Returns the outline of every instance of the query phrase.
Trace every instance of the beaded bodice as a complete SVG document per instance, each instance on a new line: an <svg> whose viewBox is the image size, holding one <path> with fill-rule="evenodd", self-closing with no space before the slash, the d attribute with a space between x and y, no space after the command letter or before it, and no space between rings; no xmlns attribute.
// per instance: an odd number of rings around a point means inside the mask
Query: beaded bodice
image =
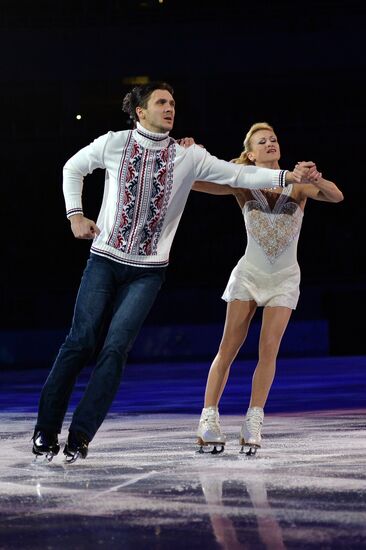
<svg viewBox="0 0 366 550"><path fill-rule="evenodd" d="M282 193L276 195L274 192L259 190L252 190L251 192L253 199L246 201L243 210L248 237L248 249L251 245L252 238L263 252L270 263L274 264L283 254L287 253L293 256L285 262L289 264L296 262L296 250L303 217L303 211L295 201L290 198L292 185L283 189Z"/></svg>

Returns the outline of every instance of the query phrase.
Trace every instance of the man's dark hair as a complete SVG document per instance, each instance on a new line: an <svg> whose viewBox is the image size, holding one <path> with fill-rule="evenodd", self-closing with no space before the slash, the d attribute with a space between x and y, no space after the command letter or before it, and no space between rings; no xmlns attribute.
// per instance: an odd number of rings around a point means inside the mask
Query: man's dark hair
<svg viewBox="0 0 366 550"><path fill-rule="evenodd" d="M125 96L123 100L122 110L128 114L135 124L138 119L136 112L136 107L146 108L149 99L152 93L157 89L162 90L168 90L173 96L174 91L171 85L165 82L154 81L147 84L140 85L136 86L129 92Z"/></svg>

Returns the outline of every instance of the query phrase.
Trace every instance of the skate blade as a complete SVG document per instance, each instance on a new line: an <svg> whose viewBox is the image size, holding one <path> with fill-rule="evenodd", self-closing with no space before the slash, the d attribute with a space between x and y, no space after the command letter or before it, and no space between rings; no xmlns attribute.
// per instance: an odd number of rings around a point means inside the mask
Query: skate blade
<svg viewBox="0 0 366 550"><path fill-rule="evenodd" d="M244 445L246 446L242 446L240 452L239 450L239 454L243 454L249 457L254 457L256 454L259 447L255 446L250 446Z"/></svg>
<svg viewBox="0 0 366 550"><path fill-rule="evenodd" d="M65 462L68 464L74 463L78 458L82 456L80 452L78 450L74 455L70 456L69 455L65 455Z"/></svg>
<svg viewBox="0 0 366 550"><path fill-rule="evenodd" d="M223 453L223 452L225 448L225 444L219 443L206 443L199 439L197 443L200 447L197 452L199 454L210 454L214 455Z"/></svg>
<svg viewBox="0 0 366 550"><path fill-rule="evenodd" d="M83 455L83 452L77 451L76 452L76 453L72 455L69 455L65 454L65 462L68 463L73 463L80 458L84 460L85 460L86 456Z"/></svg>
<svg viewBox="0 0 366 550"><path fill-rule="evenodd" d="M55 455L54 453L47 453L43 454L35 454L34 461L33 459L33 464L41 465L42 464L46 464L50 463L53 459Z"/></svg>

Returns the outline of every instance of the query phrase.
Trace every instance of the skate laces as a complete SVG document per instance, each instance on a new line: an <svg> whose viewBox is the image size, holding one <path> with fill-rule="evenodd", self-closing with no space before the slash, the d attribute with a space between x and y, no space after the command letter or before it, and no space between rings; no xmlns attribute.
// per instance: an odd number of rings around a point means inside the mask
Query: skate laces
<svg viewBox="0 0 366 550"><path fill-rule="evenodd" d="M69 434L68 441L68 445L70 449L76 449L87 448L89 443L89 441L86 435L81 432L77 431L70 431Z"/></svg>
<svg viewBox="0 0 366 550"><path fill-rule="evenodd" d="M213 409L209 409L209 410L203 412L201 418L200 423L204 424L205 428L213 431L219 434L221 433L219 417L219 412Z"/></svg>
<svg viewBox="0 0 366 550"><path fill-rule="evenodd" d="M263 414L262 410L258 409L252 409L247 412L246 420L246 424L249 432L257 437L260 433L261 428L263 421Z"/></svg>

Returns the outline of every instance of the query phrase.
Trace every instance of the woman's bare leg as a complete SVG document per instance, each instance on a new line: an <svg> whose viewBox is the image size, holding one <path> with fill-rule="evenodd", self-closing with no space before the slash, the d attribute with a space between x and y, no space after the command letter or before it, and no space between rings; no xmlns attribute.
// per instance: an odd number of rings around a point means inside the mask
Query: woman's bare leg
<svg viewBox="0 0 366 550"><path fill-rule="evenodd" d="M259 407L264 408L275 374L277 356L282 338L287 326L292 313L292 309L285 307L265 307L263 313L259 345L259 359L253 375L250 407Z"/></svg>
<svg viewBox="0 0 366 550"><path fill-rule="evenodd" d="M226 319L222 338L218 352L211 365L207 381L205 395L205 407L217 406L227 381L231 365L246 338L249 326L257 307L255 301L245 301L235 300L227 304Z"/></svg>

